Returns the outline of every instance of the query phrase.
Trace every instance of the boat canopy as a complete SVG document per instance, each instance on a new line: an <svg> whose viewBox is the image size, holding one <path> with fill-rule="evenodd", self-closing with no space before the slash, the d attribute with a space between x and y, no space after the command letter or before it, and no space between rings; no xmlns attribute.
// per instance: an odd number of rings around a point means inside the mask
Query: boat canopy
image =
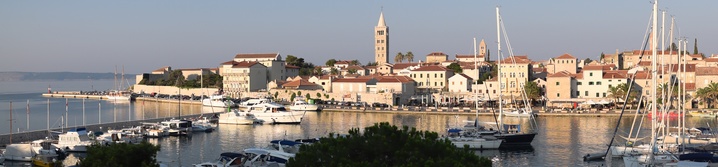
<svg viewBox="0 0 718 167"><path fill-rule="evenodd" d="M292 146L300 144L303 144L298 142L287 140L273 140L271 141L270 142L270 143L275 144L285 145Z"/></svg>

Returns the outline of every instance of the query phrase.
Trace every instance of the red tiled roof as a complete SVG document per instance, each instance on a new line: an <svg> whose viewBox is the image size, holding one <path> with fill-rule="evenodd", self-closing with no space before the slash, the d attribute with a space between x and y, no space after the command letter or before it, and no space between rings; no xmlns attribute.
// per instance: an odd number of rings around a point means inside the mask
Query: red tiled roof
<svg viewBox="0 0 718 167"><path fill-rule="evenodd" d="M588 66L584 66L583 69L585 71L592 70L590 71L601 70L610 70L610 66L598 65L592 65Z"/></svg>
<svg viewBox="0 0 718 167"><path fill-rule="evenodd" d="M576 79L583 79L583 72L579 72L581 73L571 74L573 78L574 77Z"/></svg>
<svg viewBox="0 0 718 167"><path fill-rule="evenodd" d="M399 82L401 83L414 82L414 80L407 76L382 76L380 77L375 77L377 78L377 82Z"/></svg>
<svg viewBox="0 0 718 167"><path fill-rule="evenodd" d="M354 69L358 71L363 70L364 70L366 69L360 66L356 66L356 65L354 66L349 66L344 69L342 69L342 71L347 70Z"/></svg>
<svg viewBox="0 0 718 167"><path fill-rule="evenodd" d="M626 78L626 75L622 75L621 73L608 72L604 74L603 77L605 79L620 78Z"/></svg>
<svg viewBox="0 0 718 167"><path fill-rule="evenodd" d="M162 72L168 69L169 68L171 67L169 66L165 66L163 67L162 67L153 71L154 72Z"/></svg>
<svg viewBox="0 0 718 167"><path fill-rule="evenodd" d="M378 67L376 66L364 66L365 69L375 69Z"/></svg>
<svg viewBox="0 0 718 167"><path fill-rule="evenodd" d="M367 82L372 79L374 78L338 78L332 81L335 82Z"/></svg>
<svg viewBox="0 0 718 167"><path fill-rule="evenodd" d="M718 67L697 67L695 71L695 75L697 76L699 75L703 76L704 75L718 75Z"/></svg>
<svg viewBox="0 0 718 167"><path fill-rule="evenodd" d="M242 61L240 62L236 62L232 63L232 68L247 68L259 63L255 61Z"/></svg>
<svg viewBox="0 0 718 167"><path fill-rule="evenodd" d="M567 53L565 54L564 54L558 57L555 58L557 59L576 59L575 57Z"/></svg>
<svg viewBox="0 0 718 167"><path fill-rule="evenodd" d="M393 69L397 70L401 70L407 68L411 66L416 66L420 63L397 63L393 65Z"/></svg>
<svg viewBox="0 0 718 167"><path fill-rule="evenodd" d="M308 86L320 86L318 85L310 82L304 79L300 79L298 80L290 81L282 85L284 87L291 87Z"/></svg>
<svg viewBox="0 0 718 167"><path fill-rule="evenodd" d="M635 78L636 80L641 79L650 79L652 78L651 74L647 71L638 71L637 73L636 71Z"/></svg>
<svg viewBox="0 0 718 167"><path fill-rule="evenodd" d="M414 71L450 71L449 69L443 66L437 66L433 65L435 66L423 66L417 69L413 70Z"/></svg>
<svg viewBox="0 0 718 167"><path fill-rule="evenodd" d="M459 75L470 80L473 80L473 78L466 75L462 73L457 74Z"/></svg>
<svg viewBox="0 0 718 167"><path fill-rule="evenodd" d="M501 60L501 63L513 63L515 62L517 64L529 64L533 61L531 61L526 57L528 56L514 56L513 58L511 57Z"/></svg>
<svg viewBox="0 0 718 167"><path fill-rule="evenodd" d="M238 54L234 57L237 58L274 58L278 56L278 53L254 53L252 54Z"/></svg>
<svg viewBox="0 0 718 167"><path fill-rule="evenodd" d="M532 68L532 71L535 72L547 72L547 69L545 68L540 67L538 68Z"/></svg>
<svg viewBox="0 0 718 167"><path fill-rule="evenodd" d="M567 71L561 71L559 72L555 72L557 73L547 75L547 79L549 77L572 77L572 74Z"/></svg>
<svg viewBox="0 0 718 167"><path fill-rule="evenodd" d="M718 58L707 58L702 60L706 61L704 62L718 62Z"/></svg>

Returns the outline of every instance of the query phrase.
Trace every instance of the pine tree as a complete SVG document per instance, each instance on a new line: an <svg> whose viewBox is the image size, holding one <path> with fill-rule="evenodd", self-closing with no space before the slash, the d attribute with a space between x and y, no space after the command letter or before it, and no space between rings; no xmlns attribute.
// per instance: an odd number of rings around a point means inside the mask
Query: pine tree
<svg viewBox="0 0 718 167"><path fill-rule="evenodd" d="M693 54L696 55L694 54L698 54L697 39L698 38L695 38L694 43L694 50Z"/></svg>

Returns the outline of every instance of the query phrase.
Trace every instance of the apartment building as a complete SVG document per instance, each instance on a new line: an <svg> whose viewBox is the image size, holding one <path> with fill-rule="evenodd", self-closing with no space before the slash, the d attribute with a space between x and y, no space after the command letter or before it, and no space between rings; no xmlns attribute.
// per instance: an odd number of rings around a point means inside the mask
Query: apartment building
<svg viewBox="0 0 718 167"><path fill-rule="evenodd" d="M263 90L266 90L268 81L266 76L269 76L268 71L266 66L256 61L243 61L239 62L235 61L229 61L221 64L219 69L223 78L223 87L225 94L231 97L236 98L241 97L241 94L244 93Z"/></svg>

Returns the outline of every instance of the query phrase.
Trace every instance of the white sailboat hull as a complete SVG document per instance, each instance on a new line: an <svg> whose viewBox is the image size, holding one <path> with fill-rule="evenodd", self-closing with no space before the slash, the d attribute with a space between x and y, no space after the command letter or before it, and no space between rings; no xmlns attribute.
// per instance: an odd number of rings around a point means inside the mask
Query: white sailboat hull
<svg viewBox="0 0 718 167"><path fill-rule="evenodd" d="M274 124L297 124L301 123L302 117L303 119L304 112L294 111L288 111L284 112L278 112L274 113L270 112L250 112L258 119L264 120L266 122Z"/></svg>
<svg viewBox="0 0 718 167"><path fill-rule="evenodd" d="M497 149L501 146L502 140L487 140L482 138L464 137L459 137L457 138L449 138L450 141L458 148L462 148L467 145L468 145L470 149Z"/></svg>
<svg viewBox="0 0 718 167"><path fill-rule="evenodd" d="M315 105L295 105L288 107L293 111L317 111L319 110L319 106Z"/></svg>
<svg viewBox="0 0 718 167"><path fill-rule="evenodd" d="M128 96L112 96L109 95L105 96L107 100L111 100L124 101L129 101L130 99L130 97Z"/></svg>
<svg viewBox="0 0 718 167"><path fill-rule="evenodd" d="M223 124L231 124L246 125L250 125L255 123L256 117L248 115L246 114L248 113L238 112L228 112L224 113L221 113L219 116L218 123Z"/></svg>
<svg viewBox="0 0 718 167"><path fill-rule="evenodd" d="M223 101L207 99L203 99L202 102L203 106L215 107L219 107L226 108L231 107L231 106Z"/></svg>

